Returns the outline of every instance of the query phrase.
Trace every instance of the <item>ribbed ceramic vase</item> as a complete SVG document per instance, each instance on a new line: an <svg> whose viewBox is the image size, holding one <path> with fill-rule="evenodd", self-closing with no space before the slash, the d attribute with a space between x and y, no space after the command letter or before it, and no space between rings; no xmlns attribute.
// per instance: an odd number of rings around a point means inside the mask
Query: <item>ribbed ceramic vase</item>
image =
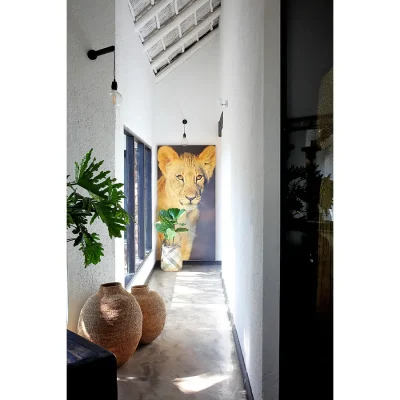
<svg viewBox="0 0 400 400"><path fill-rule="evenodd" d="M87 301L81 311L78 323L78 334L108 350L114 353L116 357L118 367L125 363L132 355L135 351L138 345L142 332L142 326L143 318L140 306L134 297L122 287L121 283L117 282L101 284L97 293L91 296Z"/></svg>
<svg viewBox="0 0 400 400"><path fill-rule="evenodd" d="M161 270L168 272L176 272L182 270L182 263L181 246L177 244L170 246L163 244L161 248Z"/></svg>
<svg viewBox="0 0 400 400"><path fill-rule="evenodd" d="M148 344L155 340L161 333L164 327L166 319L166 307L163 298L155 291L150 290L148 285L139 285L131 287L131 293L136 299L140 306L143 316L142 335L140 341L141 344Z"/></svg>

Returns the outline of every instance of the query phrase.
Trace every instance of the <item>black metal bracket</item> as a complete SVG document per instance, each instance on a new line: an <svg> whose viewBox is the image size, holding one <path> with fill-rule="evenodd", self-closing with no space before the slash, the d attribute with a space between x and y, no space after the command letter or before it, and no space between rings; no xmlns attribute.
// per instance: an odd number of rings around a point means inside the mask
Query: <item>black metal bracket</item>
<svg viewBox="0 0 400 400"><path fill-rule="evenodd" d="M111 46L98 50L89 50L87 53L89 59L92 60L96 60L98 56L99 56L110 53L115 51L115 46Z"/></svg>

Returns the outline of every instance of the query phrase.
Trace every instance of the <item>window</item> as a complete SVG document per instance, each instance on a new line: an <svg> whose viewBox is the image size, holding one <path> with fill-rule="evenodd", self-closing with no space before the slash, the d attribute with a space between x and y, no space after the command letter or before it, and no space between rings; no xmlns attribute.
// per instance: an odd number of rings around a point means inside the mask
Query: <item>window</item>
<svg viewBox="0 0 400 400"><path fill-rule="evenodd" d="M124 236L125 246L125 263L126 285L140 267L152 249L152 208L151 185L151 159L152 155L151 148L129 131L125 130L126 140L126 149L124 154L125 164L124 166L125 170L124 186L125 196L125 209L133 217L135 222L131 222L128 226Z"/></svg>

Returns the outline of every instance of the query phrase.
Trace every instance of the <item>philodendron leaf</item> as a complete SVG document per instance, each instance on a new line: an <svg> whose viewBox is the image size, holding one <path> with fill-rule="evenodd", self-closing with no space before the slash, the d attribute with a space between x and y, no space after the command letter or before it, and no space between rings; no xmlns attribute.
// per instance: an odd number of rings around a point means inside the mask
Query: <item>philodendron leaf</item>
<svg viewBox="0 0 400 400"><path fill-rule="evenodd" d="M84 234L80 233L79 234L74 241L74 244L72 245L76 246L78 245L82 242L83 236L83 235Z"/></svg>
<svg viewBox="0 0 400 400"><path fill-rule="evenodd" d="M85 261L85 267L91 264L97 264L101 261L101 256L104 256L103 251L103 247L99 240L99 236L95 233L90 234L88 233L84 233L83 238L80 249L83 252Z"/></svg>

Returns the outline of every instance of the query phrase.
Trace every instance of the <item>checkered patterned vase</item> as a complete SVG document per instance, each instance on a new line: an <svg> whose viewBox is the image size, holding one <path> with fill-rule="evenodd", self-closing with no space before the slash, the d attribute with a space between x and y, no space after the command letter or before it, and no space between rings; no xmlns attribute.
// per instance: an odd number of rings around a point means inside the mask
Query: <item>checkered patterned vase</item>
<svg viewBox="0 0 400 400"><path fill-rule="evenodd" d="M167 246L167 245L162 244L161 261L161 268L163 271L174 272L178 271L182 269L182 260L181 249L180 245Z"/></svg>

